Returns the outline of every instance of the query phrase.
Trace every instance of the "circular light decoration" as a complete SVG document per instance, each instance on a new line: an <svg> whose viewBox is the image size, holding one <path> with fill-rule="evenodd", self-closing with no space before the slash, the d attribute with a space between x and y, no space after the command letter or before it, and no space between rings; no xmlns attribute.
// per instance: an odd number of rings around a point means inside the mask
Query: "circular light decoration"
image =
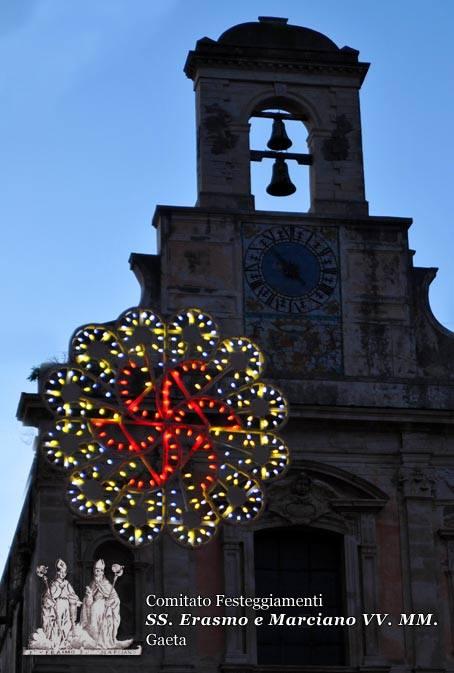
<svg viewBox="0 0 454 673"><path fill-rule="evenodd" d="M264 368L264 359L258 347L246 337L220 339L216 325L209 315L198 309L185 309L165 324L151 309L133 308L124 312L115 323L82 326L71 339L69 362L47 370L41 384L41 394L54 419L53 425L41 439L42 449L50 464L69 472L67 494L70 507L77 515L90 517L109 514L114 534L125 543L137 547L152 543L165 528L177 542L192 548L205 544L213 537L222 521L229 523L247 523L259 516L264 506L264 483L280 477L289 464L289 449L276 433L287 417L287 403L280 390L259 380Z"/></svg>

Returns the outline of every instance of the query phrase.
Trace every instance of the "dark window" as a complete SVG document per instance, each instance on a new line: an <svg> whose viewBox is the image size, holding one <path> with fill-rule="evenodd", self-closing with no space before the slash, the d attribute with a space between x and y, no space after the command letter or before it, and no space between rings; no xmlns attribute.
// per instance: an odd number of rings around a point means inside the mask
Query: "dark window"
<svg viewBox="0 0 454 673"><path fill-rule="evenodd" d="M284 612L291 616L307 615L316 616L320 612L325 616L345 616L343 605L343 539L341 535L318 529L289 527L260 531L255 534L255 574L256 596L268 596L271 592L275 596L308 597L323 594L323 606L312 608L294 608L272 609L261 615ZM345 664L344 631L343 627L299 626L257 627L258 663L264 665L341 665Z"/></svg>
<svg viewBox="0 0 454 673"><path fill-rule="evenodd" d="M124 566L124 573L118 580L115 587L120 599L120 612L121 622L117 636L119 640L131 638L135 631L135 594L134 581L133 554L123 545L119 543L109 541L103 543L97 547L93 561L93 565L97 559L105 560L105 575L111 583L113 579L113 574L111 570L112 564L117 563Z"/></svg>

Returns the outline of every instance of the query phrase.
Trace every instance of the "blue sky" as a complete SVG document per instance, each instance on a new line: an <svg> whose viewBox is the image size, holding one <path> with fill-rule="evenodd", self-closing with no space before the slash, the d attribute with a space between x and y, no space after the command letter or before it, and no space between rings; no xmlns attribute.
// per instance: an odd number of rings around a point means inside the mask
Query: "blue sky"
<svg viewBox="0 0 454 673"><path fill-rule="evenodd" d="M73 329L86 321L108 321L139 300L139 287L127 264L130 251L155 252L155 236L149 222L156 204L193 205L195 201L195 140L192 84L182 71L187 52L203 35L216 38L229 26L265 15L289 17L290 22L320 30L341 46L346 44L360 50L361 59L373 63L361 93L367 194L372 214L414 217L410 238L417 265L441 267L430 296L434 313L445 326L454 330L451 196L453 184L454 54L452 0L382 0L378 3L371 0L259 0L220 2L202 0L5 0L0 5L0 192L3 317L0 352L4 383L0 391L1 454L0 520L0 566L6 557L22 502L33 451L33 430L21 427L14 418L20 391L36 389L26 380L32 366L65 353ZM257 198L257 207L267 208L267 202Z"/></svg>

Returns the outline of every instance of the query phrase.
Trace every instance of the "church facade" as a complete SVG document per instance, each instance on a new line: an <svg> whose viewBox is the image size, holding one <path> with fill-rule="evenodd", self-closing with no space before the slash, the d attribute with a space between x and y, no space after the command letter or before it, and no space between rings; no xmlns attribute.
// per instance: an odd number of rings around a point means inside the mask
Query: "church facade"
<svg viewBox="0 0 454 673"><path fill-rule="evenodd" d="M352 47L339 48L328 37L272 16L232 27L217 40L202 38L188 55L184 73L193 80L196 98L198 200L194 207L157 206L153 221L158 237L158 255L133 253L129 262L142 287L141 307L152 309L166 318L195 306L211 315L226 338L243 335L259 346L267 360L265 377L281 390L289 402L289 419L281 434L291 452L291 464L283 476L267 486L265 510L257 520L241 526L222 525L212 541L194 550L181 546L165 533L150 545L134 548L115 539L105 517L79 518L65 504L65 482L37 451L29 488L0 588L0 671L4 673L118 671L262 673L289 667L294 671L419 671L438 673L454 670L454 337L433 318L427 293L436 269L414 267L408 243L409 218L369 216L365 195L359 92L368 68ZM85 587L97 592L95 566L124 568L104 579L100 618L105 639L107 619L116 624L115 643L133 640L138 656L82 654L22 655L43 619L43 586L35 568L50 567L60 558L66 564L73 605L91 610ZM165 609L173 623L150 626L149 614L162 612L146 597L211 596L323 596L310 614L357 617L353 626L297 627L212 626L184 628L179 625L180 614L240 617L251 614L242 605ZM279 198L293 193L292 166L308 165L311 204L308 213L279 211ZM268 192L278 198L275 211L256 211L251 190L251 163L266 161L273 170ZM49 430L52 418L40 395L26 393L20 400L18 415L24 424L38 428L40 438ZM257 119L268 121L272 136L266 148L251 149L250 130ZM307 148L290 148L288 136L294 123L307 128ZM154 646L146 642L150 632L159 637L187 637L187 645ZM366 627L363 615L386 615L382 624L374 617ZM55 625L61 639L62 620Z"/></svg>

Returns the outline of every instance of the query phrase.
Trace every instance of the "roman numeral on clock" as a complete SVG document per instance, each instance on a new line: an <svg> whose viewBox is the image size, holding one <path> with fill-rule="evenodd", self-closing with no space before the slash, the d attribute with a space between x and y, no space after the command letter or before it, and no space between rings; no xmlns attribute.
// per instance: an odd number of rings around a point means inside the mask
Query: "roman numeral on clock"
<svg viewBox="0 0 454 673"><path fill-rule="evenodd" d="M330 286L324 283L321 283L317 288L317 293L321 293L323 295L330 295L332 291L332 286Z"/></svg>
<svg viewBox="0 0 454 673"><path fill-rule="evenodd" d="M253 294L262 303L264 311L271 310L283 313L303 314L319 309L332 294L337 283L338 273L335 254L330 243L321 236L315 227L308 227L291 224L284 224L279 226L265 226L250 242L245 254L244 269L247 286L246 292Z"/></svg>

